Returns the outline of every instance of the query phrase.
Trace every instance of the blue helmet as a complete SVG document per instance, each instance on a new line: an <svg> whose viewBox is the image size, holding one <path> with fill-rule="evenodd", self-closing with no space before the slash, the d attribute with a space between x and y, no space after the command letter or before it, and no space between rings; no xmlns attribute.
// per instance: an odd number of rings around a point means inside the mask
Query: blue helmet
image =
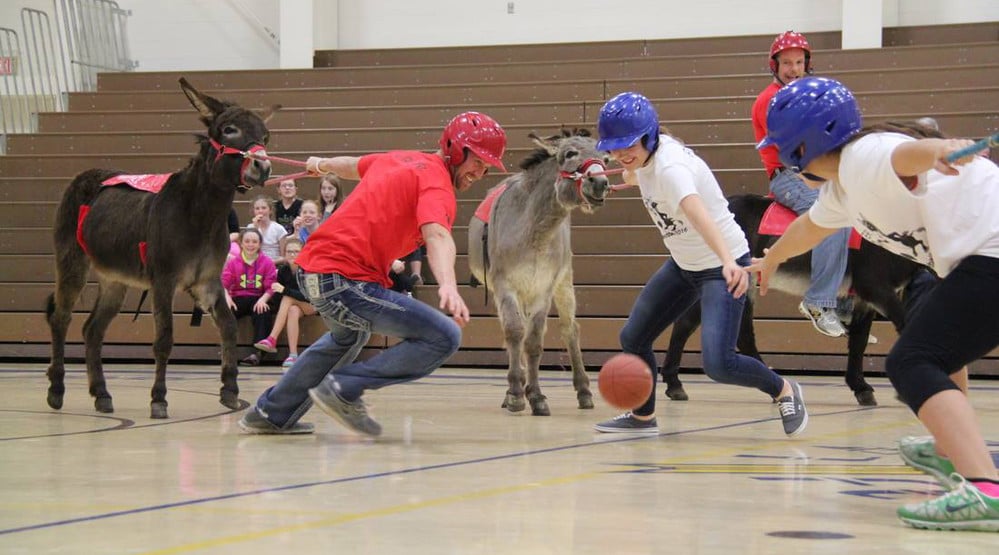
<svg viewBox="0 0 999 555"><path fill-rule="evenodd" d="M843 145L862 128L862 117L855 99L850 90L841 83L833 79L818 77L805 77L792 82L778 91L770 102L767 117L767 136L757 146L757 150L774 144L779 152L779 157L784 166L798 173L814 159Z"/></svg>
<svg viewBox="0 0 999 555"><path fill-rule="evenodd" d="M635 92L625 92L617 95L605 103L600 111L597 124L599 137L597 149L607 151L628 148L644 138L643 145L648 151L654 151L658 143L659 127L659 118L655 109L647 98Z"/></svg>

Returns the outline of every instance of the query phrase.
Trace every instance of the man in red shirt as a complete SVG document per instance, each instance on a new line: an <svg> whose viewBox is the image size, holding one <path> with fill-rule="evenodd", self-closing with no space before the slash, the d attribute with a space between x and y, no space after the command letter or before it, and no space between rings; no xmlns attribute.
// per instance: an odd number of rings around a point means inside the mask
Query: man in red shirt
<svg viewBox="0 0 999 555"><path fill-rule="evenodd" d="M812 251L811 262L811 283L798 310L810 319L816 329L823 334L834 337L845 335L846 331L836 313L838 291L846 270L850 229L846 227L829 236ZM774 81L759 94L752 107L752 120L756 141L761 142L767 135L766 118L771 99L784 86L794 80L811 73L811 49L804 35L790 30L777 36L771 47L769 65ZM777 150L773 145L758 150L770 180L769 189L777 201L800 215L808 211L818 196L818 190L809 188L797 174L798 169L784 167L779 160Z"/></svg>
<svg viewBox="0 0 999 555"><path fill-rule="evenodd" d="M461 328L469 319L469 310L458 292L454 266L457 253L451 231L456 212L456 191L464 191L485 175L490 165L505 171L501 160L507 143L504 130L491 117L475 112L466 112L452 119L443 130L438 151L432 154L415 151L394 151L357 157L309 158L306 169L316 175L332 173L343 179L361 180L339 208L309 238L298 257L300 287L331 329L303 352L279 382L264 392L239 423L244 432L264 434L310 434L313 425L297 422L313 403L348 427L369 436L379 436L382 427L368 415L361 397L364 391L418 379L438 368L460 346ZM439 310L404 294L392 291L389 273L393 261L412 252L425 243L429 266L438 284ZM354 361L373 333L400 338L399 342L366 361Z"/></svg>

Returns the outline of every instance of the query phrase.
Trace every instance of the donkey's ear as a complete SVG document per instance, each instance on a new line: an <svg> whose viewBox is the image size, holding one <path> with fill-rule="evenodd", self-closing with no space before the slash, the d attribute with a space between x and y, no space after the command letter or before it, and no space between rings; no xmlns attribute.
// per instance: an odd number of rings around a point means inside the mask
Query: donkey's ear
<svg viewBox="0 0 999 555"><path fill-rule="evenodd" d="M275 104L263 110L259 114L262 120L266 123L274 116L276 112L280 110L283 107L279 104Z"/></svg>
<svg viewBox="0 0 999 555"><path fill-rule="evenodd" d="M193 87L185 78L181 77L179 80L181 87L190 102L201 115L203 119L206 123L215 118L216 115L224 111L224 105L219 101L209 96L203 94Z"/></svg>
<svg viewBox="0 0 999 555"><path fill-rule="evenodd" d="M549 153L549 155L554 156L558 150L556 146L550 141L543 139L538 136L532 131L528 136L531 140L533 144Z"/></svg>

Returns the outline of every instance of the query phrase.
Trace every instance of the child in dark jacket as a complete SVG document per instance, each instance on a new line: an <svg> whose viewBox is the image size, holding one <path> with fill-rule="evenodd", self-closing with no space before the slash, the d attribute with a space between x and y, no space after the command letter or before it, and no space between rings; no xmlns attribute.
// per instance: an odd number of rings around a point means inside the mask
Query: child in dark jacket
<svg viewBox="0 0 999 555"><path fill-rule="evenodd" d="M298 355L299 321L302 316L315 315L316 311L299 288L296 275L299 268L295 261L302 247L302 241L296 238L288 238L284 246L284 258L288 263L281 266L278 272L278 278L272 289L276 295L280 295L280 302L273 326L266 338L256 342L254 346L261 351L271 353L276 352L277 338L286 325L289 349L289 355L281 365L285 368L292 366L297 359Z"/></svg>
<svg viewBox="0 0 999 555"><path fill-rule="evenodd" d="M254 342L266 337L271 321L270 307L268 303L273 294L272 287L277 277L277 270L272 260L260 251L262 239L260 232L249 227L240 233L240 255L227 261L221 276L227 303L237 319L250 315L253 324L254 332ZM254 353L241 361L241 364L254 366L260 363L260 357Z"/></svg>

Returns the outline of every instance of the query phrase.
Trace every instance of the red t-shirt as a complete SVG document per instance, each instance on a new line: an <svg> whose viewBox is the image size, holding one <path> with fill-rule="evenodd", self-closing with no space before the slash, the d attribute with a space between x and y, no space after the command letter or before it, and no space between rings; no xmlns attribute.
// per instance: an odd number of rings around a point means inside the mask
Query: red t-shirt
<svg viewBox="0 0 999 555"><path fill-rule="evenodd" d="M776 93L782 86L776 82L771 82L771 84L760 93L753 104L752 111L752 123L757 144L764 139L767 133L766 120L768 108L771 100ZM775 171L783 167L778 156L778 148L772 145L758 151L765 168L768 175L772 177Z"/></svg>
<svg viewBox="0 0 999 555"><path fill-rule="evenodd" d="M359 184L346 198L341 207L325 221L309 237L297 259L298 265L310 273L336 273L353 280L379 283L386 287L392 286L388 273L392 262L410 253L423 243L420 226L430 223L438 223L450 231L456 215L456 196L450 173L439 156L415 151L394 151L363 156L358 163Z"/></svg>

